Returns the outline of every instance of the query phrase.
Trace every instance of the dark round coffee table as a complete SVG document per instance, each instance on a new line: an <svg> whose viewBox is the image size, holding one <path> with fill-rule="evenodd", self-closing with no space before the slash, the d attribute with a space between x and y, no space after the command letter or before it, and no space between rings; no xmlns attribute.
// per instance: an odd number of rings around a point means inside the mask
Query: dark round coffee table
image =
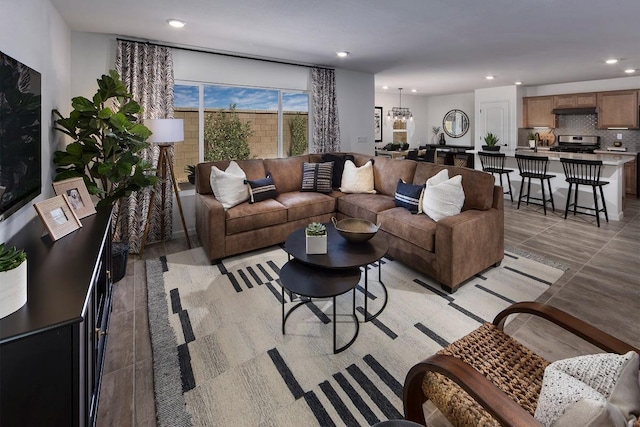
<svg viewBox="0 0 640 427"><path fill-rule="evenodd" d="M327 254L316 254L308 255L306 252L305 227L296 230L290 234L286 240L284 250L292 257L305 264L324 269L337 270L364 267L365 280L364 303L364 321L368 322L380 315L386 306L388 298L387 289L381 279L381 264L379 260L388 252L388 243L382 235L377 234L368 241L356 243L347 241L338 232L332 223L325 223L327 231ZM365 266L378 261L378 279L383 290L384 298L382 307L376 313L369 315L367 308L367 302L369 294L368 287L368 270Z"/></svg>
<svg viewBox="0 0 640 427"><path fill-rule="evenodd" d="M333 298L333 351L335 355L351 346L358 336L359 324L355 309L355 288L360 280L361 273L359 268L332 270L314 267L300 262L294 259L287 262L280 270L280 281L284 289L281 296L282 310L282 333L285 334L285 323L290 314L299 307L312 302L312 298ZM336 297L346 293L353 290L352 316L356 327L354 336L350 341L341 347L337 349L336 330ZM292 293L302 297L308 297L307 301L303 299L285 314L285 289L289 291L290 298Z"/></svg>

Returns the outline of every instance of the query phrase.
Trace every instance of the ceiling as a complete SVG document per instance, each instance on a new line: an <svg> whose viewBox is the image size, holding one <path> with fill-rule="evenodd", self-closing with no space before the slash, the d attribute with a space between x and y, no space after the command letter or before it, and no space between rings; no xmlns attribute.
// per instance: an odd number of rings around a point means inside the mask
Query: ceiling
<svg viewBox="0 0 640 427"><path fill-rule="evenodd" d="M387 84L391 91L417 89L417 94L429 95L471 92L476 89L511 85L520 80L526 86L626 77L640 74L640 0L591 1L579 0L403 0L390 1L370 0L186 0L50 0L72 30L111 34L209 50L373 73L377 91ZM183 29L173 29L166 24L167 18L176 18L187 22ZM340 50L350 51L348 58L338 58L335 53ZM619 58L620 62L611 66L604 63L607 58ZM638 69L635 74L624 74L626 68ZM484 78L488 75L496 75L492 82Z"/></svg>

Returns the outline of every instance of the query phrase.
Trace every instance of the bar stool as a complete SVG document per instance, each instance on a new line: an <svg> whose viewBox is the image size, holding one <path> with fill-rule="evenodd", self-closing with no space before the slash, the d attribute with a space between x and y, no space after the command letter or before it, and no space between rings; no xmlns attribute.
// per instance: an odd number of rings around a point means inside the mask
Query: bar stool
<svg viewBox="0 0 640 427"><path fill-rule="evenodd" d="M555 211L553 196L551 188L550 179L556 177L547 173L548 165L548 157L544 156L533 156L517 154L515 156L522 179L518 201L518 209L523 198L525 198L528 206L530 203L530 199L541 201L543 203L532 203L530 204L542 205L546 217L546 204L551 201L552 211ZM536 179L540 179L542 195L542 198L534 197L530 197L531 178ZM546 179L549 191L549 199L546 199L544 183ZM523 195L523 188L525 179L527 179L527 193Z"/></svg>
<svg viewBox="0 0 640 427"><path fill-rule="evenodd" d="M560 158L565 174L566 180L569 184L569 188L567 196L567 201L564 218L566 219L570 207L573 206L573 214L579 213L596 217L597 226L600 227L599 213L604 212L607 223L608 221L608 215L602 187L610 182L600 181L601 170L603 162L600 160L584 160L564 158ZM578 193L579 185L588 185L592 186L595 209L588 207L578 205ZM599 210L596 187L599 188L600 195L602 202L603 208ZM570 204L572 188L575 183L574 202ZM596 211L593 214L589 212L577 212L577 208Z"/></svg>
<svg viewBox="0 0 640 427"><path fill-rule="evenodd" d="M483 171L493 174L498 173L500 178L500 185L504 188L502 175L506 173L509 189L503 194L509 194L512 202L513 202L512 189L509 174L515 170L511 169L505 169L504 167L506 158L504 153L486 152L479 152L478 155L480 159Z"/></svg>

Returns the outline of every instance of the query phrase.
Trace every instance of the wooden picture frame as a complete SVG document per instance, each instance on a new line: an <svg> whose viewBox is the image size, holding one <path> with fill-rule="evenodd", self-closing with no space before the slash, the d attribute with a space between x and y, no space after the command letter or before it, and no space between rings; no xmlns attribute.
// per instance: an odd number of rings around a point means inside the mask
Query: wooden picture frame
<svg viewBox="0 0 640 427"><path fill-rule="evenodd" d="M383 138L383 121L382 117L383 113L383 107L376 106L374 109L374 138L375 142L382 142Z"/></svg>
<svg viewBox="0 0 640 427"><path fill-rule="evenodd" d="M53 182L54 191L56 195L64 195L69 201L69 203L78 218L81 219L96 213L96 211L83 179L82 177L76 177L57 182Z"/></svg>
<svg viewBox="0 0 640 427"><path fill-rule="evenodd" d="M34 208L45 225L50 236L53 242L82 227L81 223L70 204L68 199L63 195L58 195L46 200L34 204Z"/></svg>

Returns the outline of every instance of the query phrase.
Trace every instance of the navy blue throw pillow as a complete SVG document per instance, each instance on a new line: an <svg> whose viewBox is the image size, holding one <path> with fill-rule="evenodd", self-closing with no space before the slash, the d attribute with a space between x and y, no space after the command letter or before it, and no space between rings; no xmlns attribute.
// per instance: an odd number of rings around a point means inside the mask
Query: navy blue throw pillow
<svg viewBox="0 0 640 427"><path fill-rule="evenodd" d="M269 199L272 199L279 196L272 178L268 173L266 178L254 180L246 180L245 183L249 184L249 188L250 198L249 203L254 203Z"/></svg>
<svg viewBox="0 0 640 427"><path fill-rule="evenodd" d="M416 214L420 212L421 199L422 193L425 187L424 185L415 185L407 183L399 179L394 198L396 206L405 208L413 214Z"/></svg>

